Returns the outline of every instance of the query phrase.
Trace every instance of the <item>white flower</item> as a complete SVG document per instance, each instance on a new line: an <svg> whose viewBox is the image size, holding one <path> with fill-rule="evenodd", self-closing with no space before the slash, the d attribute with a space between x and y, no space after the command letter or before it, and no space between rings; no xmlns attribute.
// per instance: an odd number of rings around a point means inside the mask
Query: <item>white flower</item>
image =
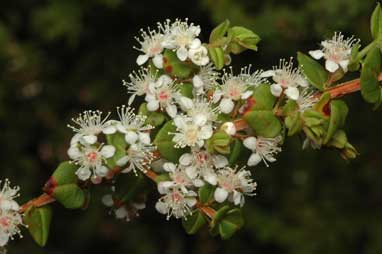
<svg viewBox="0 0 382 254"><path fill-rule="evenodd" d="M13 238L17 233L21 238L21 232L19 227L23 225L22 218L18 211L10 210L0 210L0 247L1 247L5 246L8 242L9 240L13 240Z"/></svg>
<svg viewBox="0 0 382 254"><path fill-rule="evenodd" d="M217 122L217 118L219 113L219 108L212 105L212 102L200 96L197 96L193 101L193 107L191 108L187 111L187 115L192 118L193 121L196 125L201 126L208 124L213 124L211 123Z"/></svg>
<svg viewBox="0 0 382 254"><path fill-rule="evenodd" d="M194 95L204 95L204 93L214 87L217 82L218 74L215 69L213 64L211 63L210 63L204 66L201 66L198 74L194 75L193 79L193 83L194 89L193 88Z"/></svg>
<svg viewBox="0 0 382 254"><path fill-rule="evenodd" d="M110 145L100 145L99 147L89 146L73 146L68 149L68 154L72 160L75 164L80 166L76 172L76 174L80 180L84 181L89 179L92 176L96 178L101 178L106 176L109 170L104 164L105 160L113 156L116 150L114 146Z"/></svg>
<svg viewBox="0 0 382 254"><path fill-rule="evenodd" d="M102 132L106 134L112 134L117 130L106 120L110 114L109 112L106 117L102 119L102 112L97 110L98 111L85 111L77 118L71 120L79 126L74 128L74 126L68 125L73 131L77 133L77 140L82 143L87 144L95 144L97 141L97 135Z"/></svg>
<svg viewBox="0 0 382 254"><path fill-rule="evenodd" d="M144 144L151 144L150 136L148 132L154 127L145 123L147 117L142 115L137 115L133 113L133 109L124 105L120 106L122 107L117 107L118 115L120 119L116 126L117 130L125 135L125 141L129 144L133 144L137 142L140 142Z"/></svg>
<svg viewBox="0 0 382 254"><path fill-rule="evenodd" d="M22 218L19 212L18 213L19 207L18 203L14 199L18 197L19 187L11 187L8 179L6 179L3 184L2 188L0 192L0 247L4 247L8 242L8 241L13 239L14 235L18 234L21 238L20 226L23 226Z"/></svg>
<svg viewBox="0 0 382 254"><path fill-rule="evenodd" d="M206 47L202 46L199 47L194 49L190 49L188 52L188 56L194 64L198 65L199 66L204 66L208 64L209 62L208 51Z"/></svg>
<svg viewBox="0 0 382 254"><path fill-rule="evenodd" d="M166 75L162 75L158 80L158 81L149 93L147 93L145 99L147 102L147 109L150 111L156 111L159 109L165 109L167 113L170 117L174 117L177 113L177 108L175 104L175 100L177 97L177 91L178 89L176 84Z"/></svg>
<svg viewBox="0 0 382 254"><path fill-rule="evenodd" d="M157 75L152 73L149 69L145 68L141 68L138 72L134 71L129 75L130 82L123 80L123 85L127 87L127 90L131 95L129 99L128 104L131 105L134 100L136 96L141 96L145 95L149 93L149 89L154 86L157 79Z"/></svg>
<svg viewBox="0 0 382 254"><path fill-rule="evenodd" d="M332 73L336 71L341 67L344 72L347 72L348 66L351 59L351 49L354 44L359 42L359 40L354 38L353 36L349 38L345 39L341 33L335 33L331 39L327 40L321 42L322 50L317 50L309 51L309 53L312 57L316 59L321 59L323 56L325 60L325 66L328 71Z"/></svg>
<svg viewBox="0 0 382 254"><path fill-rule="evenodd" d="M175 143L175 147L183 148L187 146L192 147L201 147L204 145L204 141L212 136L213 132L212 125L208 124L201 126L196 124L191 117L182 116L178 116L174 118L174 123L176 127L177 131L176 133L170 133L174 135L173 140L176 144Z"/></svg>
<svg viewBox="0 0 382 254"><path fill-rule="evenodd" d="M237 101L241 99L248 99L252 95L253 91L249 90L249 86L246 82L248 76L244 75L234 76L231 69L230 73L225 72L222 78L222 85L217 87L218 88L213 95L213 102L216 103L220 100L219 106L221 111L226 114L231 113L234 107L234 101Z"/></svg>
<svg viewBox="0 0 382 254"><path fill-rule="evenodd" d="M214 193L214 197L217 202L221 203L227 200L227 199L237 205L243 206L245 201L244 199L244 195L250 196L255 195L254 191L256 190L257 184L251 177L251 173L244 168L238 169L237 167L234 169L226 167L217 172L218 176L218 186Z"/></svg>
<svg viewBox="0 0 382 254"><path fill-rule="evenodd" d="M310 89L312 88L307 87L302 90L301 94L296 102L298 103L299 109L300 112L304 112L307 109L311 109L313 105L317 103L319 101L319 97L315 96L316 92L317 91Z"/></svg>
<svg viewBox="0 0 382 254"><path fill-rule="evenodd" d="M158 68L163 68L163 58L162 54L163 48L162 44L165 37L164 35L159 32L161 31L152 30L148 27L148 31L143 31L145 30L141 29L141 38L137 37L134 38L139 42L139 43L141 47L140 48L136 47L133 47L144 54L139 55L136 61L138 65L142 65L142 64L146 63L149 58L153 58L153 64Z"/></svg>
<svg viewBox="0 0 382 254"><path fill-rule="evenodd" d="M148 167L151 163L154 158L154 154L153 153L156 149L154 145L149 144L139 143L134 143L136 144L131 144L127 150L126 155L121 158L117 161L117 165L124 168L121 173L127 173L131 171L132 171L137 174L137 170L144 172L146 172Z"/></svg>
<svg viewBox="0 0 382 254"><path fill-rule="evenodd" d="M197 202L196 198L197 194L193 191L187 190L186 192L177 186L171 187L173 188L168 188L166 194L159 199L155 206L158 212L163 214L167 214L167 220L172 216L178 219L188 216L192 213L192 209Z"/></svg>
<svg viewBox="0 0 382 254"><path fill-rule="evenodd" d="M10 187L10 182L7 178L4 182L3 186L0 193L0 210L6 210L4 211L10 210L17 211L19 210L19 206L16 201L13 200L19 196L19 194L18 193L20 189L19 187ZM1 185L2 181L0 181Z"/></svg>
<svg viewBox="0 0 382 254"><path fill-rule="evenodd" d="M267 162L272 162L276 161L275 157L274 157L277 153L281 152L281 147L280 149L279 144L281 141L281 136L278 136L274 138L254 137L250 137L246 138L243 142L244 146L253 152L247 162L248 166L254 166L258 164L262 159L268 168L268 166L269 166Z"/></svg>
<svg viewBox="0 0 382 254"><path fill-rule="evenodd" d="M215 154L211 154L204 150L192 149L191 153L185 153L180 157L179 161L180 165L184 166L185 172L189 178L190 178L195 182L196 180L200 181L201 180L207 182L212 185L217 185L217 177L215 169L219 169L224 167L228 165L228 161L226 157L222 155Z"/></svg>
<svg viewBox="0 0 382 254"><path fill-rule="evenodd" d="M165 39L162 43L162 47L170 49L175 50L178 58L182 61L186 60L188 56L188 49L194 49L199 48L201 45L200 39L196 38L200 33L200 27L196 26L192 23L188 24L188 18L184 22L178 19L174 22L170 26L168 21L163 27L166 32Z"/></svg>
<svg viewBox="0 0 382 254"><path fill-rule="evenodd" d="M240 73L239 76L243 81L245 83L250 86L255 87L259 86L261 84L268 83L268 82L263 76L263 71L261 70L257 70L253 72L252 73L251 67L252 69L252 65L249 65L242 68Z"/></svg>
<svg viewBox="0 0 382 254"><path fill-rule="evenodd" d="M199 187L203 185L203 183L199 184L197 183L199 182L193 182L193 180L187 175L185 170L183 166L181 165L176 165L172 163L168 162L163 164L163 169L168 172L169 172L169 176L171 180L172 181L163 181L158 184L158 189L159 193L163 194L167 192L167 189L176 186L181 189L185 192L187 192L187 188L190 188L194 186Z"/></svg>
<svg viewBox="0 0 382 254"><path fill-rule="evenodd" d="M274 96L279 97L283 91L288 98L293 100L297 100L299 96L299 92L298 87L307 87L309 84L302 74L298 68L293 68L293 64L291 60L288 63L285 59L281 59L279 65L274 67L273 69L262 73L260 77L272 77L275 84L271 84L271 92Z"/></svg>

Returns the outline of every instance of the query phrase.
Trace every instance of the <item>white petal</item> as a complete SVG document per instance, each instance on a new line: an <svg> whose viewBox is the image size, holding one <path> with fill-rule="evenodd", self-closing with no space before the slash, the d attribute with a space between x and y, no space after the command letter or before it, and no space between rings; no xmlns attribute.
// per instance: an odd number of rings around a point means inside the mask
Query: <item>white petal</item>
<svg viewBox="0 0 382 254"><path fill-rule="evenodd" d="M253 93L253 91L247 91L245 92L241 95L242 100L243 99L248 99Z"/></svg>
<svg viewBox="0 0 382 254"><path fill-rule="evenodd" d="M139 55L137 58L136 63L139 65L143 65L149 58L149 56L147 55Z"/></svg>
<svg viewBox="0 0 382 254"><path fill-rule="evenodd" d="M196 38L191 42L191 45L190 43L189 48L194 49L196 49L200 47L201 46L201 42L200 39Z"/></svg>
<svg viewBox="0 0 382 254"><path fill-rule="evenodd" d="M203 185L204 187L204 183L205 184L203 180L197 179L196 178L193 182L193 185L198 188L202 187Z"/></svg>
<svg viewBox="0 0 382 254"><path fill-rule="evenodd" d="M139 136L139 140L142 144L149 145L151 142L150 134L145 132L139 132L138 135Z"/></svg>
<svg viewBox="0 0 382 254"><path fill-rule="evenodd" d="M72 159L76 159L82 156L82 154L78 147L77 146L73 146L69 148L67 152L68 156Z"/></svg>
<svg viewBox="0 0 382 254"><path fill-rule="evenodd" d="M8 234L1 229L0 230L0 247L2 247L6 245L8 243L9 239L9 234Z"/></svg>
<svg viewBox="0 0 382 254"><path fill-rule="evenodd" d="M153 62L154 66L158 68L158 69L162 69L163 67L163 55L161 54L156 55L153 59Z"/></svg>
<svg viewBox="0 0 382 254"><path fill-rule="evenodd" d="M195 198L188 198L187 197L186 202L189 207L192 207L196 205L197 201Z"/></svg>
<svg viewBox="0 0 382 254"><path fill-rule="evenodd" d="M188 110L192 108L193 106L193 102L190 98L182 96L181 98L180 96L179 103L184 110Z"/></svg>
<svg viewBox="0 0 382 254"><path fill-rule="evenodd" d="M175 164L170 162L167 162L163 164L163 169L168 172L175 172L176 168L176 165Z"/></svg>
<svg viewBox="0 0 382 254"><path fill-rule="evenodd" d="M187 59L188 53L187 49L183 47L179 48L176 52L177 56L179 60L184 61Z"/></svg>
<svg viewBox="0 0 382 254"><path fill-rule="evenodd" d="M259 154L257 153L253 153L249 158L247 164L249 166L255 166L260 163L262 159L261 158Z"/></svg>
<svg viewBox="0 0 382 254"><path fill-rule="evenodd" d="M111 125L108 126L103 129L103 133L108 135L110 134L114 134L117 130L115 126Z"/></svg>
<svg viewBox="0 0 382 254"><path fill-rule="evenodd" d="M129 161L129 157L127 156L123 156L123 157L118 160L117 159L116 165L117 163L117 166L121 167L125 165L127 165L125 164Z"/></svg>
<svg viewBox="0 0 382 254"><path fill-rule="evenodd" d="M92 144L91 145L97 142L97 136L93 135L86 135L81 138L88 144Z"/></svg>
<svg viewBox="0 0 382 254"><path fill-rule="evenodd" d="M219 107L222 113L228 114L232 111L234 107L234 103L231 99L225 98L223 99L222 99L219 105Z"/></svg>
<svg viewBox="0 0 382 254"><path fill-rule="evenodd" d="M149 101L148 101L147 105L147 109L150 111L155 111L159 109L159 101L155 100L151 100Z"/></svg>
<svg viewBox="0 0 382 254"><path fill-rule="evenodd" d="M183 128L186 124L184 117L180 116L178 116L174 118L174 122L175 126L179 128Z"/></svg>
<svg viewBox="0 0 382 254"><path fill-rule="evenodd" d="M206 124L208 119L207 120L207 116L205 114L199 113L200 114L195 114L197 115L193 116L193 120L194 124L198 126L202 126Z"/></svg>
<svg viewBox="0 0 382 254"><path fill-rule="evenodd" d="M256 150L257 140L255 137L251 136L252 137L245 138L243 142L243 145L250 150L254 151Z"/></svg>
<svg viewBox="0 0 382 254"><path fill-rule="evenodd" d="M212 101L213 103L217 103L221 98L221 97L223 94L223 92L219 90L216 90L213 95L212 97Z"/></svg>
<svg viewBox="0 0 382 254"><path fill-rule="evenodd" d="M219 187L217 188L216 189L214 193L214 199L219 203L220 203L224 202L227 198L229 193L224 189Z"/></svg>
<svg viewBox="0 0 382 254"><path fill-rule="evenodd" d="M125 141L129 144L134 144L138 139L138 134L136 132L132 131L127 131L126 135L125 136Z"/></svg>
<svg viewBox="0 0 382 254"><path fill-rule="evenodd" d="M77 144L79 141L80 143L80 139L82 138L82 135L78 133L76 133L72 138L70 142L70 145L73 146Z"/></svg>
<svg viewBox="0 0 382 254"><path fill-rule="evenodd" d="M216 174L212 173L208 173L203 176L204 180L212 185L216 185L217 183L217 178Z"/></svg>
<svg viewBox="0 0 382 254"><path fill-rule="evenodd" d="M97 176L101 177L105 177L107 174L109 170L108 169L108 168L102 165L102 166L96 168L95 172Z"/></svg>
<svg viewBox="0 0 382 254"><path fill-rule="evenodd" d="M114 146L110 145L106 145L104 146L103 146L100 152L105 158L110 158L115 154L116 148Z"/></svg>
<svg viewBox="0 0 382 254"><path fill-rule="evenodd" d="M207 139L211 137L213 133L213 131L212 126L208 125L201 127L200 133L199 135L201 139Z"/></svg>
<svg viewBox="0 0 382 254"><path fill-rule="evenodd" d="M166 110L167 114L172 118L174 118L175 117L177 113L177 109L175 105L169 104L168 106L167 104Z"/></svg>
<svg viewBox="0 0 382 254"><path fill-rule="evenodd" d="M112 195L108 194L106 196L105 194L102 198L102 203L106 206L110 207L114 205L114 201L113 200Z"/></svg>
<svg viewBox="0 0 382 254"><path fill-rule="evenodd" d="M295 100L297 100L299 97L299 92L298 88L294 87L288 87L285 91L286 96L290 99Z"/></svg>
<svg viewBox="0 0 382 254"><path fill-rule="evenodd" d="M91 174L91 170L90 172L89 168L85 167L83 167L79 168L76 172L76 174L80 180L84 181L90 178Z"/></svg>
<svg viewBox="0 0 382 254"><path fill-rule="evenodd" d="M193 159L193 158L192 154L188 153L184 153L179 159L179 163L184 166L186 166L190 165Z"/></svg>
<svg viewBox="0 0 382 254"><path fill-rule="evenodd" d="M275 75L275 71L273 70L267 70L269 71L265 71L260 74L260 77L266 78L269 77L273 77Z"/></svg>
<svg viewBox="0 0 382 254"><path fill-rule="evenodd" d="M186 173L189 178L194 179L198 176L198 172L196 167L194 167L190 166L192 167L187 167L185 170Z"/></svg>
<svg viewBox="0 0 382 254"><path fill-rule="evenodd" d="M233 193L233 201L235 205L239 205L241 202L243 196L242 193L239 192L234 190Z"/></svg>
<svg viewBox="0 0 382 254"><path fill-rule="evenodd" d="M279 97L281 94L283 89L282 88L279 84L272 84L270 88L270 90L273 96L274 95L275 97Z"/></svg>
<svg viewBox="0 0 382 254"><path fill-rule="evenodd" d="M339 62L339 64L342 68L344 71L345 72L347 72L349 63L349 60L343 60Z"/></svg>
<svg viewBox="0 0 382 254"><path fill-rule="evenodd" d="M199 75L195 75L193 78L193 86L197 88L203 87L203 81Z"/></svg>
<svg viewBox="0 0 382 254"><path fill-rule="evenodd" d="M173 187L175 184L174 182L170 181L163 181L158 184L158 192L161 194L166 194L168 192L169 188Z"/></svg>
<svg viewBox="0 0 382 254"><path fill-rule="evenodd" d="M317 60L322 58L324 55L323 51L321 50L312 50L314 51L309 51L309 53L313 58Z"/></svg>
<svg viewBox="0 0 382 254"><path fill-rule="evenodd" d="M161 75L158 79L156 85L158 87L165 85L168 85L172 83L172 81L171 77L168 77L170 76L163 74L165 75Z"/></svg>
<svg viewBox="0 0 382 254"><path fill-rule="evenodd" d="M128 217L128 212L125 207L121 207L116 210L115 211L115 215L117 219L122 219Z"/></svg>
<svg viewBox="0 0 382 254"><path fill-rule="evenodd" d="M236 134L236 128L234 124L235 123L229 122L224 123L221 127L221 129L227 133L228 135L232 136Z"/></svg>
<svg viewBox="0 0 382 254"><path fill-rule="evenodd" d="M326 60L325 64L325 68L330 72L332 73L336 71L339 67L339 65L333 61L331 60Z"/></svg>
<svg viewBox="0 0 382 254"><path fill-rule="evenodd" d="M158 201L155 206L156 210L160 213L163 214L167 214L168 210L168 206L164 203L160 201Z"/></svg>
<svg viewBox="0 0 382 254"><path fill-rule="evenodd" d="M214 155L213 158L213 162L215 167L218 168L222 168L228 165L228 160L225 156L221 155Z"/></svg>

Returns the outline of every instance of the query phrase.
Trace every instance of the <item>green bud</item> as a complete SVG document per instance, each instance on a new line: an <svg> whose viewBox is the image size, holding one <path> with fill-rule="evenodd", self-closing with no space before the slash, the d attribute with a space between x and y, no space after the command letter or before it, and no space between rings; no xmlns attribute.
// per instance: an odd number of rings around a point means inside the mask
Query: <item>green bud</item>
<svg viewBox="0 0 382 254"><path fill-rule="evenodd" d="M228 20L226 20L213 29L210 35L209 42L211 43L215 43L222 39L225 35L227 32L230 25L230 21Z"/></svg>
<svg viewBox="0 0 382 254"><path fill-rule="evenodd" d="M370 21L370 28L373 39L376 39L382 36L382 12L381 8L380 3L377 3L377 5L372 14Z"/></svg>
<svg viewBox="0 0 382 254"><path fill-rule="evenodd" d="M76 209L80 208L84 205L86 200L84 191L77 185L75 184L64 184L66 185L57 186L54 190L52 194L53 197L66 208L69 209Z"/></svg>
<svg viewBox="0 0 382 254"><path fill-rule="evenodd" d="M231 136L226 133L227 132L221 131L217 131L219 132L215 132L212 137L208 140L207 141L207 148L209 151L210 152L215 152L215 151L222 154L229 154L230 152L230 150Z"/></svg>
<svg viewBox="0 0 382 254"><path fill-rule="evenodd" d="M46 245L48 239L50 228L51 221L52 217L52 212L51 207L46 205L42 207L32 207L24 213L24 222L28 227L28 229L32 237L38 245L42 247Z"/></svg>
<svg viewBox="0 0 382 254"><path fill-rule="evenodd" d="M217 70L221 70L224 66L225 62L225 55L224 50L220 47L209 47L208 49L209 55L215 66Z"/></svg>
<svg viewBox="0 0 382 254"><path fill-rule="evenodd" d="M246 50L246 49L250 49L256 51L257 51L257 45L260 41L260 37L252 31L246 28L240 26L236 26L229 29L228 30L228 36L231 40L228 46L228 51L233 53L234 54L238 54Z"/></svg>

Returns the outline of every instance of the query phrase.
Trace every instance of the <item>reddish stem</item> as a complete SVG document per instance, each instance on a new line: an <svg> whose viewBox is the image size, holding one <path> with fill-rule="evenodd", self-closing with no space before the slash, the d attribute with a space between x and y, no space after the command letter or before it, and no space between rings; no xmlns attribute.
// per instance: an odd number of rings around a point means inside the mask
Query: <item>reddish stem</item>
<svg viewBox="0 0 382 254"><path fill-rule="evenodd" d="M31 207L41 207L45 205L49 204L55 201L55 199L51 196L45 193L40 196L36 198L29 201L20 207L19 212L20 213L22 214L23 213Z"/></svg>

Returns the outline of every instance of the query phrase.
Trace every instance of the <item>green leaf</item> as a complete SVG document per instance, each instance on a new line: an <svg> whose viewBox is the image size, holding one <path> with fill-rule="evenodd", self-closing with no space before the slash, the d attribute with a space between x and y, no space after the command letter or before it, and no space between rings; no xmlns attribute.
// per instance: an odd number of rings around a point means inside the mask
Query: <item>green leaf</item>
<svg viewBox="0 0 382 254"><path fill-rule="evenodd" d="M338 129L343 127L343 126L345 122L348 111L348 107L347 107L346 103L340 100L332 100L330 104L330 111L331 111L328 130L324 140L324 144L326 144L333 136Z"/></svg>
<svg viewBox="0 0 382 254"><path fill-rule="evenodd" d="M254 103L252 107L251 106L250 111L255 110L272 110L274 105L277 98L273 96L270 90L270 86L266 84L262 84L258 86L254 89L254 91L252 97L254 99Z"/></svg>
<svg viewBox="0 0 382 254"><path fill-rule="evenodd" d="M229 154L230 152L230 150L231 136L229 135L224 131L217 131L219 132L215 132L211 138L207 141L207 146L209 151L212 153L216 151L219 153L224 154Z"/></svg>
<svg viewBox="0 0 382 254"><path fill-rule="evenodd" d="M164 51L163 58L164 63L163 68L167 74L180 78L186 78L190 77L192 73L196 70L196 66L188 62L179 60L175 52L168 49Z"/></svg>
<svg viewBox="0 0 382 254"><path fill-rule="evenodd" d="M240 26L236 26L229 29L228 30L228 37L232 39L231 40L229 46L229 50L234 54L238 54L246 50L246 49L250 49L256 51L257 49L257 45L260 41L260 37L252 31L246 28Z"/></svg>
<svg viewBox="0 0 382 254"><path fill-rule="evenodd" d="M199 201L201 204L205 204L213 200L215 188L216 187L210 184L206 183L201 187L200 187L198 191L199 197Z"/></svg>
<svg viewBox="0 0 382 254"><path fill-rule="evenodd" d="M184 96L192 99L193 97L193 84L189 83L183 83L179 85L179 89L180 93Z"/></svg>
<svg viewBox="0 0 382 254"><path fill-rule="evenodd" d="M221 47L209 47L208 49L209 55L215 66L217 70L221 70L224 66L225 62L225 58L224 51Z"/></svg>
<svg viewBox="0 0 382 254"><path fill-rule="evenodd" d="M172 162L177 163L181 155L188 151L187 149L183 149L177 148L174 147L175 143L172 141L173 137L174 136L168 133L172 133L176 132L176 128L172 121L168 121L160 130L156 136L154 140L154 143L157 147L162 157Z"/></svg>
<svg viewBox="0 0 382 254"><path fill-rule="evenodd" d="M239 139L234 139L234 140L231 145L230 153L228 157L229 165L234 166L238 160L243 154L244 147L242 143Z"/></svg>
<svg viewBox="0 0 382 254"><path fill-rule="evenodd" d="M203 214L199 211L195 211L192 213L193 214L182 219L182 224L184 228L188 234L194 234L198 232L200 228L204 226L206 223L206 219Z"/></svg>
<svg viewBox="0 0 382 254"><path fill-rule="evenodd" d="M30 233L32 237L38 245L42 247L46 245L48 239L50 228L52 213L51 207L46 205L42 207L33 207L26 211L24 215L24 221L27 226Z"/></svg>
<svg viewBox="0 0 382 254"><path fill-rule="evenodd" d="M110 145L114 146L116 149L114 156L108 159L107 160L107 165L109 168L113 168L117 166L117 161L126 155L126 152L127 144L125 140L125 136L123 133L117 132L113 134L106 135L107 144Z"/></svg>
<svg viewBox="0 0 382 254"><path fill-rule="evenodd" d="M361 93L363 97L367 102L372 103L376 103L380 102L381 98L381 88L379 85L378 77L381 72L381 55L380 51L378 47L373 47L368 53L365 59L363 67L361 71L361 75L360 79L361 83Z"/></svg>
<svg viewBox="0 0 382 254"><path fill-rule="evenodd" d="M73 163L68 162L70 161L66 161L61 163L60 163L56 170L54 172L52 176L54 182L58 185L60 185L72 183L76 183L78 179L77 175L75 174L76 170L77 172L78 166Z"/></svg>
<svg viewBox="0 0 382 254"><path fill-rule="evenodd" d="M229 206L225 206L221 208L216 212L216 213L210 224L211 228L211 232L213 235L220 234L221 238L225 240L228 239L233 236L233 234L237 232L244 224L244 220L240 209L238 208L231 209Z"/></svg>
<svg viewBox="0 0 382 254"><path fill-rule="evenodd" d="M226 213L225 218L220 222L219 227L219 233L222 239L226 240L232 237L244 224L244 220L240 209L239 208L235 208Z"/></svg>
<svg viewBox="0 0 382 254"><path fill-rule="evenodd" d="M213 43L222 38L226 33L230 25L230 21L228 20L226 20L213 29L210 35L209 40L210 43Z"/></svg>
<svg viewBox="0 0 382 254"><path fill-rule="evenodd" d="M381 37L382 33L382 12L380 4L381 3L377 3L377 5L372 14L370 22L370 28L373 40L378 38Z"/></svg>
<svg viewBox="0 0 382 254"><path fill-rule="evenodd" d="M298 52L297 59L300 67L302 71L310 83L315 86L315 87L321 91L323 91L323 90L328 79L328 74L322 66L322 65L310 57L300 52Z"/></svg>
<svg viewBox="0 0 382 254"><path fill-rule="evenodd" d="M76 209L80 208L84 205L85 201L85 196L84 192L78 185L74 184L67 184L65 185L57 186L54 190L52 194L53 197L66 208L69 209Z"/></svg>
<svg viewBox="0 0 382 254"><path fill-rule="evenodd" d="M290 116L285 117L285 124L288 130L288 136L292 136L296 134L301 131L303 124L300 111L295 114Z"/></svg>
<svg viewBox="0 0 382 254"><path fill-rule="evenodd" d="M268 110L259 110L255 111L252 111L248 112L244 115L244 119L248 124L255 132L255 134L260 136L265 137L271 138L276 136L281 132L282 126L278 118L274 115L272 111Z"/></svg>

